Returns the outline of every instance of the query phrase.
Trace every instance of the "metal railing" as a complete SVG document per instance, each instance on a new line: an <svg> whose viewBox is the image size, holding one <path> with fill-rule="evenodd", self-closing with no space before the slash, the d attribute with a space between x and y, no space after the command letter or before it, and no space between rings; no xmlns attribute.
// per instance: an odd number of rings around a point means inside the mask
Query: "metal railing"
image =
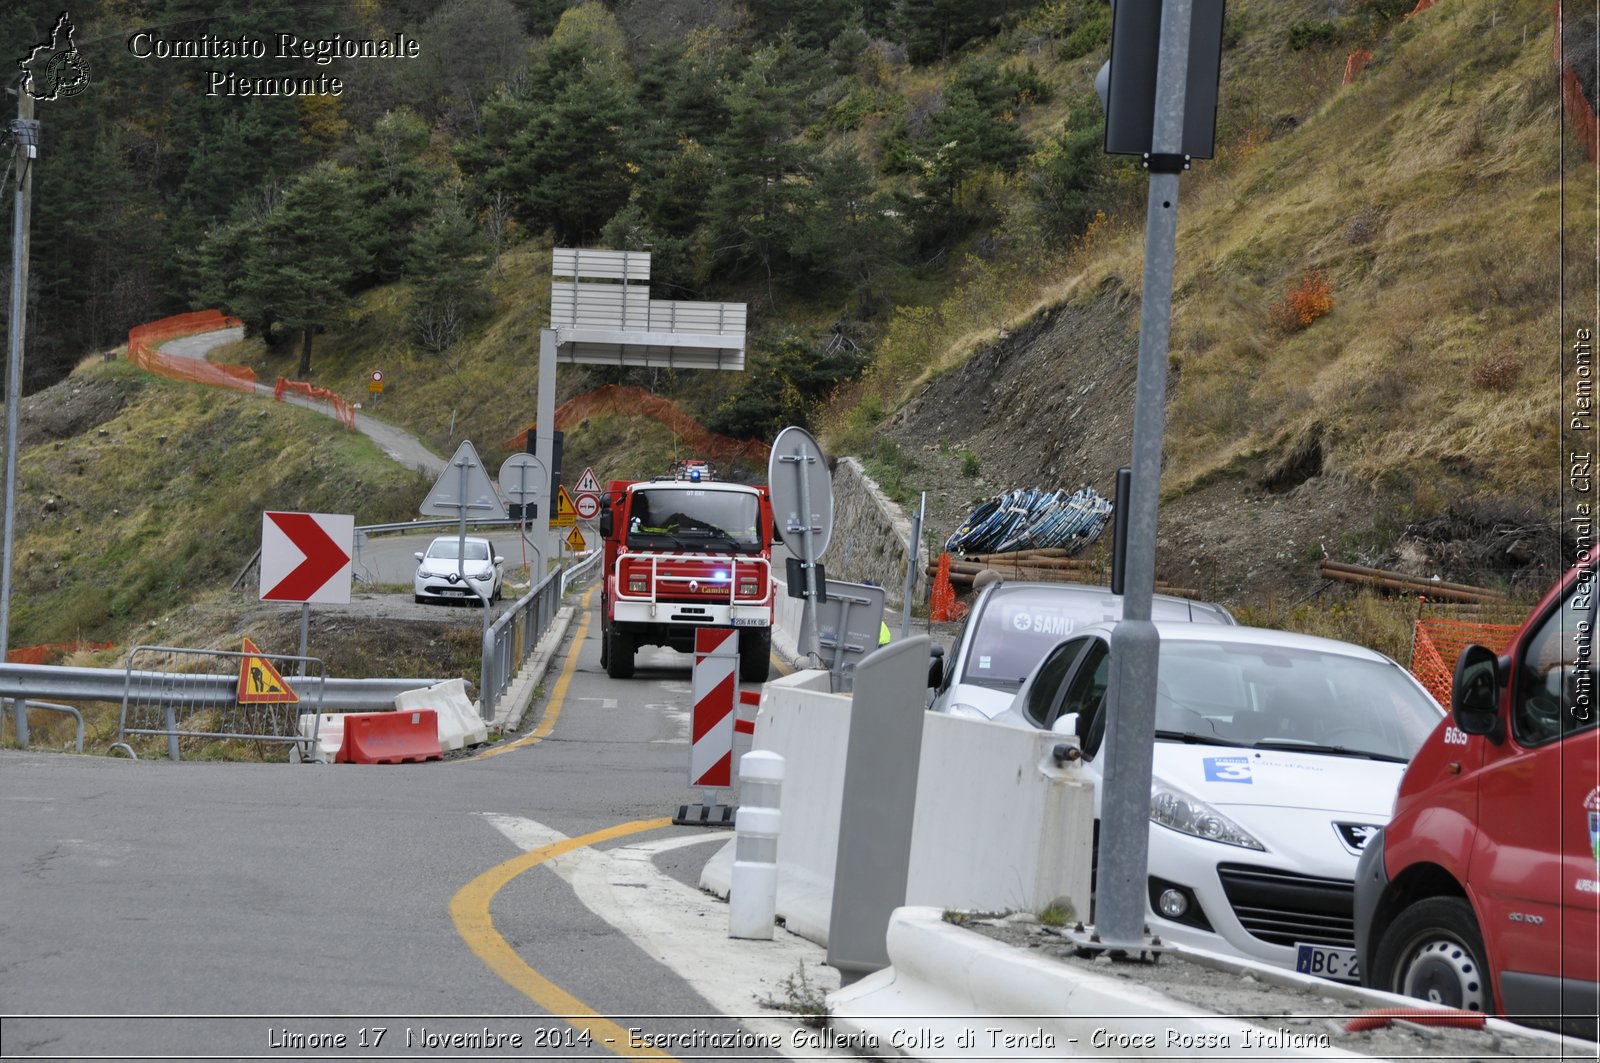
<svg viewBox="0 0 1600 1063"><path fill-rule="evenodd" d="M597 551L579 564L550 573L492 624L484 636L480 699L480 714L485 721L495 719L497 704L554 620L566 591L591 579L598 568L601 552Z"/></svg>

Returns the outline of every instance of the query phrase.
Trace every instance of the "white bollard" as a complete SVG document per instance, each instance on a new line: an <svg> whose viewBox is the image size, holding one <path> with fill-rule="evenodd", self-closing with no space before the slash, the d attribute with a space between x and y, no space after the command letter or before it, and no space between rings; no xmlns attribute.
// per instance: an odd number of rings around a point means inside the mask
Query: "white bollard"
<svg viewBox="0 0 1600 1063"><path fill-rule="evenodd" d="M736 845L729 890L729 936L733 938L767 940L773 938L777 887L777 843L781 823L780 800L785 760L778 753L756 750L743 755L740 760L740 786L741 804L735 818Z"/></svg>

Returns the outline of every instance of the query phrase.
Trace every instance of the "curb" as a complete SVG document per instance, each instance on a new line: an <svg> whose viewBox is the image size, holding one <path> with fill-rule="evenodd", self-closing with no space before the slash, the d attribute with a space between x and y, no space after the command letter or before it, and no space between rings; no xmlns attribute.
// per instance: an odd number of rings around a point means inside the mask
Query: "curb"
<svg viewBox="0 0 1600 1063"><path fill-rule="evenodd" d="M493 726L502 733L517 729L534 700L534 696L550 667L551 662L565 641L567 633L578 608L574 605L565 605L559 609L549 628L540 639L527 663L521 668L497 704Z"/></svg>

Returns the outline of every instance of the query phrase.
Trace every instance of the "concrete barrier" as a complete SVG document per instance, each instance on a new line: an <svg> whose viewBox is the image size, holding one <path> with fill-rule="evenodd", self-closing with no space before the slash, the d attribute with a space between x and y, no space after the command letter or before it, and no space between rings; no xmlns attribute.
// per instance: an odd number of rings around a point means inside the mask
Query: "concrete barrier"
<svg viewBox="0 0 1600 1063"><path fill-rule="evenodd" d="M924 725L906 904L985 911L1038 911L1062 899L1070 903L1075 918L1088 919L1093 828L1093 785L1074 763L1057 767L1050 751L1071 738L942 713L926 713Z"/></svg>
<svg viewBox="0 0 1600 1063"><path fill-rule="evenodd" d="M1056 769L1048 754L1062 737L942 714L928 714L924 733L907 889L908 902L948 907L1037 911L1064 897L1080 916L1087 914L1093 790L1074 765ZM777 911L791 932L825 945L830 921L852 696L828 692L828 673L812 669L766 683L751 747L781 754L786 766L778 856ZM729 891L734 845L730 842L704 866L700 886L726 898Z"/></svg>
<svg viewBox="0 0 1600 1063"><path fill-rule="evenodd" d="M1241 1052L1241 1019L1198 1013L1197 1009L1129 979L1078 970L944 923L939 908L907 907L894 912L886 941L892 966L827 996L832 1027L845 1036L872 1041L893 1053L921 1059L1117 1057L1186 1057L1355 1059L1368 1057L1334 1047ZM1175 1038L1185 1046L1175 1051L1168 1043Z"/></svg>

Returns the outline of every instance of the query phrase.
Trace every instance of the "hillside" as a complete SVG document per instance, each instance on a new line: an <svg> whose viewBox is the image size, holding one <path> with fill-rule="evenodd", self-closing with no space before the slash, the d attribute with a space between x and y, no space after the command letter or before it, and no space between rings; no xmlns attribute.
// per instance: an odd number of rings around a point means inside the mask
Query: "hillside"
<svg viewBox="0 0 1600 1063"><path fill-rule="evenodd" d="M1572 547L1561 539L1565 477L1560 353L1582 309L1561 295L1593 288L1592 170L1563 129L1552 74L1551 10L1535 0L1479 5L1445 0L1407 20L1396 3L1230 2L1217 156L1183 177L1163 487L1160 576L1256 613L1310 596L1322 554L1532 592ZM1037 153L1014 173L979 169L951 193L968 223L922 269L881 268L866 287L776 285L747 268L715 277L704 294L751 301L750 368L743 374L561 368L558 401L612 382L649 387L721 432L769 438L772 425L809 423L832 454L856 453L904 500L929 490L929 544L941 543L975 502L1012 486L1092 486L1106 495L1128 454L1142 249L1143 178L1126 163L1096 159L1088 225L1063 232L1044 227L1035 182L1081 149L1099 114L1083 111L1083 92L1105 52L1098 3L1016 6L1004 29L939 62L909 63L888 47L876 67L858 55L829 91L813 98L805 142L855 152L895 184L884 145L924 143L895 124L932 120L974 68L1030 71L1026 100L1007 116ZM226 587L255 546L261 508L351 512L360 523L409 516L427 486L384 465L370 447L301 412L144 378L96 356L24 411L55 426L24 438L19 557L27 562L12 643L137 637L192 596ZM537 332L546 323L552 233L512 225L501 252L482 260L472 323L442 349L419 342L417 310L430 295L426 280L403 279L362 289L318 331L309 379L416 433L442 454L470 437L493 466L534 415ZM660 470L680 446L663 426L634 416L596 416L567 430L566 465L614 477ZM262 380L298 375L299 345L255 336L215 357L250 365ZM1326 293L1309 323L1283 315L1289 295L1314 294ZM1365 45L1373 58L1352 85L1340 87L1347 54ZM372 369L385 371L383 395L367 394Z"/></svg>

